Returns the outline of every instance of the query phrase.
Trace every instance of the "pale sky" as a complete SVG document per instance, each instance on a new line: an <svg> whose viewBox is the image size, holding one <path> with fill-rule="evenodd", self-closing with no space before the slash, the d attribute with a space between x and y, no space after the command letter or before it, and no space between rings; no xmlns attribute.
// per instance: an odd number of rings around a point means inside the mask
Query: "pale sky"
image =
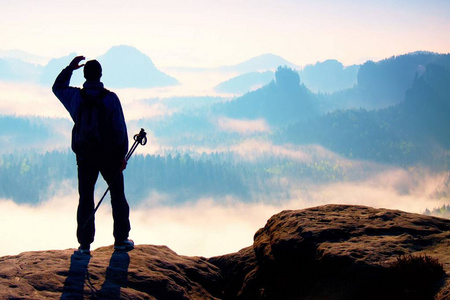
<svg viewBox="0 0 450 300"><path fill-rule="evenodd" d="M86 0L74 1L52 0L0 0L0 50L20 49L38 55L48 57L61 57L73 52L90 57L100 56L114 45L131 45L148 55L157 66L168 67L172 66L207 67L235 64L264 53L277 54L300 66L331 58L338 59L346 65L363 62L368 59L378 60L392 56L420 50L448 53L450 48L450 0L398 0L360 1L342 0L338 1L324 0L311 1L295 0L159 0Z"/></svg>

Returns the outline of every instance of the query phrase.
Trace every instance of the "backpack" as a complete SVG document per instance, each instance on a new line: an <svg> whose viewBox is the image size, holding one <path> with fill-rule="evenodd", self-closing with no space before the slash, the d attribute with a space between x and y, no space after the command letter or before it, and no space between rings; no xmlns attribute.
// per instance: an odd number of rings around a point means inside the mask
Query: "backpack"
<svg viewBox="0 0 450 300"><path fill-rule="evenodd" d="M107 114L106 107L104 103L104 99L110 92L104 88L98 96L92 96L87 93L85 89L80 89L81 100L78 112L72 132L72 149L76 154L99 152L109 147L106 146L110 143L112 137L111 132L111 122Z"/></svg>

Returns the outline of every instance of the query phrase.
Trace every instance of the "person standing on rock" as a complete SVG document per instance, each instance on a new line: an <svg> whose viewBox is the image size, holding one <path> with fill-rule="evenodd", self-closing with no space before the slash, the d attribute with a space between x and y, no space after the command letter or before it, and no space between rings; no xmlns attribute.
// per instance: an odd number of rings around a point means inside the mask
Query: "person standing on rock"
<svg viewBox="0 0 450 300"><path fill-rule="evenodd" d="M125 121L120 101L116 94L105 89L100 79L102 75L102 69L100 63L95 60L88 61L84 64L79 64L86 58L82 56L76 56L71 62L57 77L52 88L53 92L68 111L74 123L72 134L72 149L75 153L78 167L78 181L79 201L77 211L77 238L80 245L78 251L82 253L90 254L90 245L94 240L95 233L94 206L94 191L99 172L103 177L110 187L112 211L114 223L113 234L115 239L114 248L118 250L131 250L134 246L134 242L128 238L130 229L129 212L129 206L124 194L124 179L121 171L127 166L124 158L128 149L128 139ZM69 86L72 72L84 66L85 82L82 89Z"/></svg>

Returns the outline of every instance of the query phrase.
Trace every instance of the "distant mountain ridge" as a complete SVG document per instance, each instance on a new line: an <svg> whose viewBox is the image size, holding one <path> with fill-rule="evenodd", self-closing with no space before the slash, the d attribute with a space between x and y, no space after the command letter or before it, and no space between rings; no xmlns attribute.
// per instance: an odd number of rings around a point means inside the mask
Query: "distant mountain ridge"
<svg viewBox="0 0 450 300"><path fill-rule="evenodd" d="M301 83L299 73L288 67L279 67L275 73L275 80L255 91L250 92L232 101L217 104L214 108L218 114L222 114L230 118L249 119L255 119L262 118L269 122L269 124L278 126L282 125L286 125L293 122L310 118L318 115L316 96Z"/></svg>
<svg viewBox="0 0 450 300"><path fill-rule="evenodd" d="M103 65L103 74L102 81L108 86L122 88L128 87L145 88L170 86L179 84L178 80L158 70L152 61L149 57L133 47L121 45L122 46L114 46L103 55L98 57L98 61Z"/></svg>
<svg viewBox="0 0 450 300"><path fill-rule="evenodd" d="M392 164L406 165L418 162L425 162L432 166L434 160L437 168L445 168L445 163L437 163L447 159L445 154L439 154L442 149L450 149L450 122L448 117L450 113L450 70L443 65L431 63L424 67L423 73L416 75L409 89L403 92L403 101L395 105L378 110L356 109L336 110L309 121L301 121L291 125L286 129L284 141L296 144L320 144L336 153L352 158L379 161ZM367 90L372 91L378 82L368 82ZM366 91L368 96L372 95ZM361 102L361 107L365 102Z"/></svg>
<svg viewBox="0 0 450 300"><path fill-rule="evenodd" d="M402 100L405 90L411 86L415 73L427 64L435 61L439 64L450 65L449 55L423 51L417 51L411 53L387 58L378 62L368 61L361 65L345 66L337 60L330 59L301 67L275 54L267 53L249 59L235 65L221 66L214 68L168 68L168 70L175 70L183 72L193 72L214 71L227 73L238 74L238 76L227 80L215 87L216 91L225 93L242 94L272 81L268 72L273 72L280 66L291 68L299 72L302 83L309 89L316 93L333 93L346 90L344 97L354 102L376 103L372 108L380 108L398 103ZM151 58L131 46L122 45L112 47L104 54L98 57L105 70L103 80L110 88L121 87L128 87L145 88L171 86L179 84L178 80L169 75L158 70ZM0 51L0 80L40 83L47 86L52 84L54 79L60 70L65 67L76 54L72 53L66 56L52 59L44 66L30 62L43 58L18 50L13 51ZM79 71L74 73L72 83L80 85L85 81ZM361 95L367 96L372 95L361 100Z"/></svg>
<svg viewBox="0 0 450 300"><path fill-rule="evenodd" d="M168 69L184 72L191 72L198 73L210 71L217 71L227 73L236 73L240 75L244 75L248 73L260 73L268 71L274 72L279 66L287 66L296 69L300 69L299 66L289 61L278 55L270 53L266 53L255 57L253 57L239 63L232 65L225 65L214 67L171 67Z"/></svg>
<svg viewBox="0 0 450 300"><path fill-rule="evenodd" d="M333 93L340 90L351 88L357 84L357 77L360 66L358 65L345 66L340 62L334 59L330 59L322 62L318 62L313 65L307 65L299 72L302 82L311 90L315 92L328 93Z"/></svg>
<svg viewBox="0 0 450 300"><path fill-rule="evenodd" d="M130 46L123 46L114 46L101 56L97 58L102 65L104 71L102 79L106 86L113 88L142 88L161 87L175 85L179 84L178 80L158 70L150 58L135 48ZM0 79L10 81L27 81L37 83L48 86L53 84L56 77L63 68L67 66L74 57L80 54L72 53L66 56L52 59L44 66L34 64L25 62L17 58L6 58L0 59ZM71 82L72 85L81 86L84 81L82 72L74 72Z"/></svg>
<svg viewBox="0 0 450 300"><path fill-rule="evenodd" d="M227 66L223 66L218 68L220 71L235 72L242 74L252 72L258 72L270 70L274 71L280 66L285 66L296 69L299 69L299 66L296 65L277 55L268 53L269 54L263 54L249 59L245 61L235 65Z"/></svg>
<svg viewBox="0 0 450 300"><path fill-rule="evenodd" d="M12 81L17 82L24 81L28 81L35 82L39 80L40 75L44 69L41 65L37 65L25 62L20 59L16 58L0 58L0 80Z"/></svg>
<svg viewBox="0 0 450 300"><path fill-rule="evenodd" d="M356 92L360 95L365 95L365 98L359 100L368 103L373 103L375 108L382 108L397 104L404 100L406 90L412 87L415 77L419 76L426 70L426 66L430 64L438 64L450 70L450 54L439 54L430 52L418 51L407 54L395 56L382 60L378 62L368 61L361 66L358 73Z"/></svg>
<svg viewBox="0 0 450 300"><path fill-rule="evenodd" d="M239 94L243 94L261 87L267 84L275 78L273 71L266 71L262 72L254 72L246 73L230 79L221 83L214 88L215 91L221 93Z"/></svg>
<svg viewBox="0 0 450 300"><path fill-rule="evenodd" d="M361 65L344 66L341 62L331 59L307 65L301 68L286 61L278 56L269 54L253 58L237 65L219 68L222 70L232 71L241 74L216 86L216 91L227 93L246 92L251 91L253 86L264 83L260 76L256 76L258 69L270 70L271 66L279 64L275 69L279 66L286 66L298 71L302 83L314 93L324 93L331 94L336 93L334 102L351 103L357 107L377 108L384 108L401 102L407 89L411 87L413 80L417 73L422 72L427 64L434 63L450 68L450 55L424 51L417 51L401 55L394 56L375 62L370 60ZM267 85L271 79L265 78ZM272 63L264 63L270 61Z"/></svg>
<svg viewBox="0 0 450 300"><path fill-rule="evenodd" d="M32 54L22 50L16 49L12 50L5 51L1 50L0 51L0 59L3 58L13 58L18 59L26 63L44 65L49 61L49 58L37 55Z"/></svg>
<svg viewBox="0 0 450 300"><path fill-rule="evenodd" d="M301 69L294 65L285 63L280 65L292 68L299 73L301 81L307 88L316 93L332 93L354 87L357 83L357 77L360 65L345 66L340 62L334 59L330 59L315 64L307 65ZM268 71L260 72L255 71L248 73L241 74L219 84L215 87L215 91L220 93L241 94L255 90L256 87L260 87L269 83L274 79L274 71L270 71L272 69L267 67Z"/></svg>

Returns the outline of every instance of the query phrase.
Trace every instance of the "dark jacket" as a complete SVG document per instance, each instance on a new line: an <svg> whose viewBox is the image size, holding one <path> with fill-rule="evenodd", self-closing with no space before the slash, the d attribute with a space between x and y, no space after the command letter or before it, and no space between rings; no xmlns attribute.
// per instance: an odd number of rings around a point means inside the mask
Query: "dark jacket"
<svg viewBox="0 0 450 300"><path fill-rule="evenodd" d="M103 99L104 106L112 127L113 134L111 140L108 144L107 150L103 151L107 153L86 153L80 150L77 146L73 135L72 136L72 150L76 153L78 163L90 155L99 155L113 159L120 160L124 158L128 150L128 138L126 125L120 101L115 93L109 92ZM69 66L61 71L52 87L53 92L67 110L75 124L80 110L80 104L82 100L80 88L73 87L69 86L73 70ZM102 82L98 81L87 81L82 85L87 94L91 96L97 96L105 90ZM79 126L83 126L83 124L76 124Z"/></svg>

